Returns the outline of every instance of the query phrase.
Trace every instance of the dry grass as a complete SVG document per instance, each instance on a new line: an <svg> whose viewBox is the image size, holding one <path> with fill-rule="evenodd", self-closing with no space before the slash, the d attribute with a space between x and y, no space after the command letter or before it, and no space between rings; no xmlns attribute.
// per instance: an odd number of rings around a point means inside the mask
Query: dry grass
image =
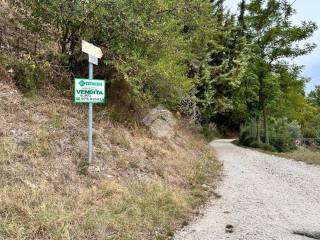
<svg viewBox="0 0 320 240"><path fill-rule="evenodd" d="M94 162L91 167L86 165L86 106L73 106L71 101L58 96L36 96L32 99L24 99L15 89L13 85L0 83L2 89L6 89L11 94L0 97L2 104L0 112L0 239L138 239L166 239L190 219L196 208L207 199L210 193L204 185L212 185L219 169L219 165L215 160L212 151L207 147L205 142L195 131L181 127L174 138L169 141L154 139L145 129L135 128L130 130L122 125L116 125L109 119L109 112L102 108L95 110L94 137Z"/></svg>
<svg viewBox="0 0 320 240"><path fill-rule="evenodd" d="M300 147L298 150L292 152L286 153L278 153L275 155L282 157L299 161L302 161L307 163L310 164L320 165L320 152L307 149L307 148Z"/></svg>
<svg viewBox="0 0 320 240"><path fill-rule="evenodd" d="M259 151L264 153L272 155L289 159L293 160L300 161L307 163L307 164L320 165L320 152L316 150L312 150L304 147L300 147L296 150L291 152L282 153L272 152L260 149L254 148L253 150ZM233 143L239 146L243 147L245 146L241 146L238 141L234 141Z"/></svg>

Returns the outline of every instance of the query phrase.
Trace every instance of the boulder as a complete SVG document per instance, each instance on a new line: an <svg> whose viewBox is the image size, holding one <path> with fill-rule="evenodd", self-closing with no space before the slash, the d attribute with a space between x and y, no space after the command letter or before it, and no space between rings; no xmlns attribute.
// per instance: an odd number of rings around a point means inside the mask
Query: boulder
<svg viewBox="0 0 320 240"><path fill-rule="evenodd" d="M161 106L157 106L159 107L153 109L147 114L143 120L144 125L145 125L149 128L152 135L158 138L169 138L173 136L174 134L174 128L176 124L176 120L172 113L168 110Z"/></svg>

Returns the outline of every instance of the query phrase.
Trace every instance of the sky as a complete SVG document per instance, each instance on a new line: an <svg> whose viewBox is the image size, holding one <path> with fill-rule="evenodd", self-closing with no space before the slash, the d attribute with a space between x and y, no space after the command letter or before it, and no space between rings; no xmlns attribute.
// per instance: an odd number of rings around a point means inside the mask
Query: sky
<svg viewBox="0 0 320 240"><path fill-rule="evenodd" d="M307 55L299 57L293 60L294 63L305 66L303 72L303 76L310 78L310 82L307 83L306 88L306 92L313 90L316 85L320 85L320 16L319 12L320 8L320 0L289 0L289 2L292 2L294 7L297 11L297 12L292 18L293 23L298 24L303 21L312 21L316 22L319 28L314 34L313 36L308 42L316 43L318 45L316 49L311 53ZM226 0L226 7L233 11L237 11L237 6L240 0Z"/></svg>

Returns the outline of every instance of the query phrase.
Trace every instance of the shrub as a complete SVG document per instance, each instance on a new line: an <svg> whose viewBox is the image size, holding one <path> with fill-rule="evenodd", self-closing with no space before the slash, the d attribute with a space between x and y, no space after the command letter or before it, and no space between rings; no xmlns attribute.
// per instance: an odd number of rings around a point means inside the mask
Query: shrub
<svg viewBox="0 0 320 240"><path fill-rule="evenodd" d="M261 148L261 143L257 142L259 141L254 140L254 141L250 143L250 147L255 148Z"/></svg>
<svg viewBox="0 0 320 240"><path fill-rule="evenodd" d="M289 122L287 118L280 118L282 119L277 119L273 121L273 122L270 126L270 144L280 152L288 152L296 149L295 140L301 138L302 134L301 133L300 126L296 121L290 122Z"/></svg>
<svg viewBox="0 0 320 240"><path fill-rule="evenodd" d="M257 146L257 144L256 140L251 134L249 130L245 130L240 134L240 138L239 140L240 144L248 147L252 147Z"/></svg>
<svg viewBox="0 0 320 240"><path fill-rule="evenodd" d="M219 133L215 125L210 124L208 125L204 125L202 128L201 132L205 137L207 139L210 141L214 140L214 139L219 137L220 134Z"/></svg>
<svg viewBox="0 0 320 240"><path fill-rule="evenodd" d="M273 152L277 152L277 150L274 146L262 143L261 142L259 148L263 149L265 151Z"/></svg>
<svg viewBox="0 0 320 240"><path fill-rule="evenodd" d="M317 138L317 131L316 133L315 129L311 128L304 128L302 134L303 132L303 137L306 138Z"/></svg>
<svg viewBox="0 0 320 240"><path fill-rule="evenodd" d="M36 61L26 60L20 60L13 63L13 68L15 72L15 79L17 87L24 93L26 94L30 94L31 93L38 88L39 88L41 83L45 83L47 80L47 76L49 69L50 66L48 62L40 63L34 62Z"/></svg>
<svg viewBox="0 0 320 240"><path fill-rule="evenodd" d="M287 127L290 135L293 139L299 139L303 136L302 135L301 127L297 121L293 121L289 123L287 123Z"/></svg>
<svg viewBox="0 0 320 240"><path fill-rule="evenodd" d="M271 145L279 152L288 152L297 149L297 148L293 140L294 139L284 137L282 138L275 138L271 140Z"/></svg>
<svg viewBox="0 0 320 240"><path fill-rule="evenodd" d="M301 138L301 132L299 124L296 122L290 122L285 118L281 119L275 119L271 122L270 127L270 145L260 142L258 142L254 136L255 132L250 130L255 128L251 126L246 129L240 134L240 138L239 140L240 144L249 147L262 149L266 151L277 152L287 152L296 149L295 140ZM262 138L263 140L263 135Z"/></svg>

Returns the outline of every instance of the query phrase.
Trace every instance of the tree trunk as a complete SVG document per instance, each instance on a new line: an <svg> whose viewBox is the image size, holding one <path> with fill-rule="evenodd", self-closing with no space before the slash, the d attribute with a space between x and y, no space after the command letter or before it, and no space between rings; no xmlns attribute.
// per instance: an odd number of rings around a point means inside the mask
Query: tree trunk
<svg viewBox="0 0 320 240"><path fill-rule="evenodd" d="M245 126L244 122L240 121L239 130L240 134L240 136L245 128Z"/></svg>
<svg viewBox="0 0 320 240"><path fill-rule="evenodd" d="M67 50L67 43L62 40L61 42L60 40L60 46L61 54L65 54Z"/></svg>
<svg viewBox="0 0 320 240"><path fill-rule="evenodd" d="M264 143L269 145L269 137L268 124L267 119L268 121L266 106L266 100L265 95L263 92L264 86L265 88L264 80L265 76L264 73L260 73L259 78L259 84L260 82L259 91L259 123L260 121L260 112L262 111L263 116L264 134Z"/></svg>
<svg viewBox="0 0 320 240"><path fill-rule="evenodd" d="M269 145L270 144L269 137L268 121L268 117L267 110L265 104L263 104L263 113L264 129L265 143Z"/></svg>
<svg viewBox="0 0 320 240"><path fill-rule="evenodd" d="M259 142L257 143L261 143L261 139L260 128L260 115L259 115L256 120L256 140Z"/></svg>

